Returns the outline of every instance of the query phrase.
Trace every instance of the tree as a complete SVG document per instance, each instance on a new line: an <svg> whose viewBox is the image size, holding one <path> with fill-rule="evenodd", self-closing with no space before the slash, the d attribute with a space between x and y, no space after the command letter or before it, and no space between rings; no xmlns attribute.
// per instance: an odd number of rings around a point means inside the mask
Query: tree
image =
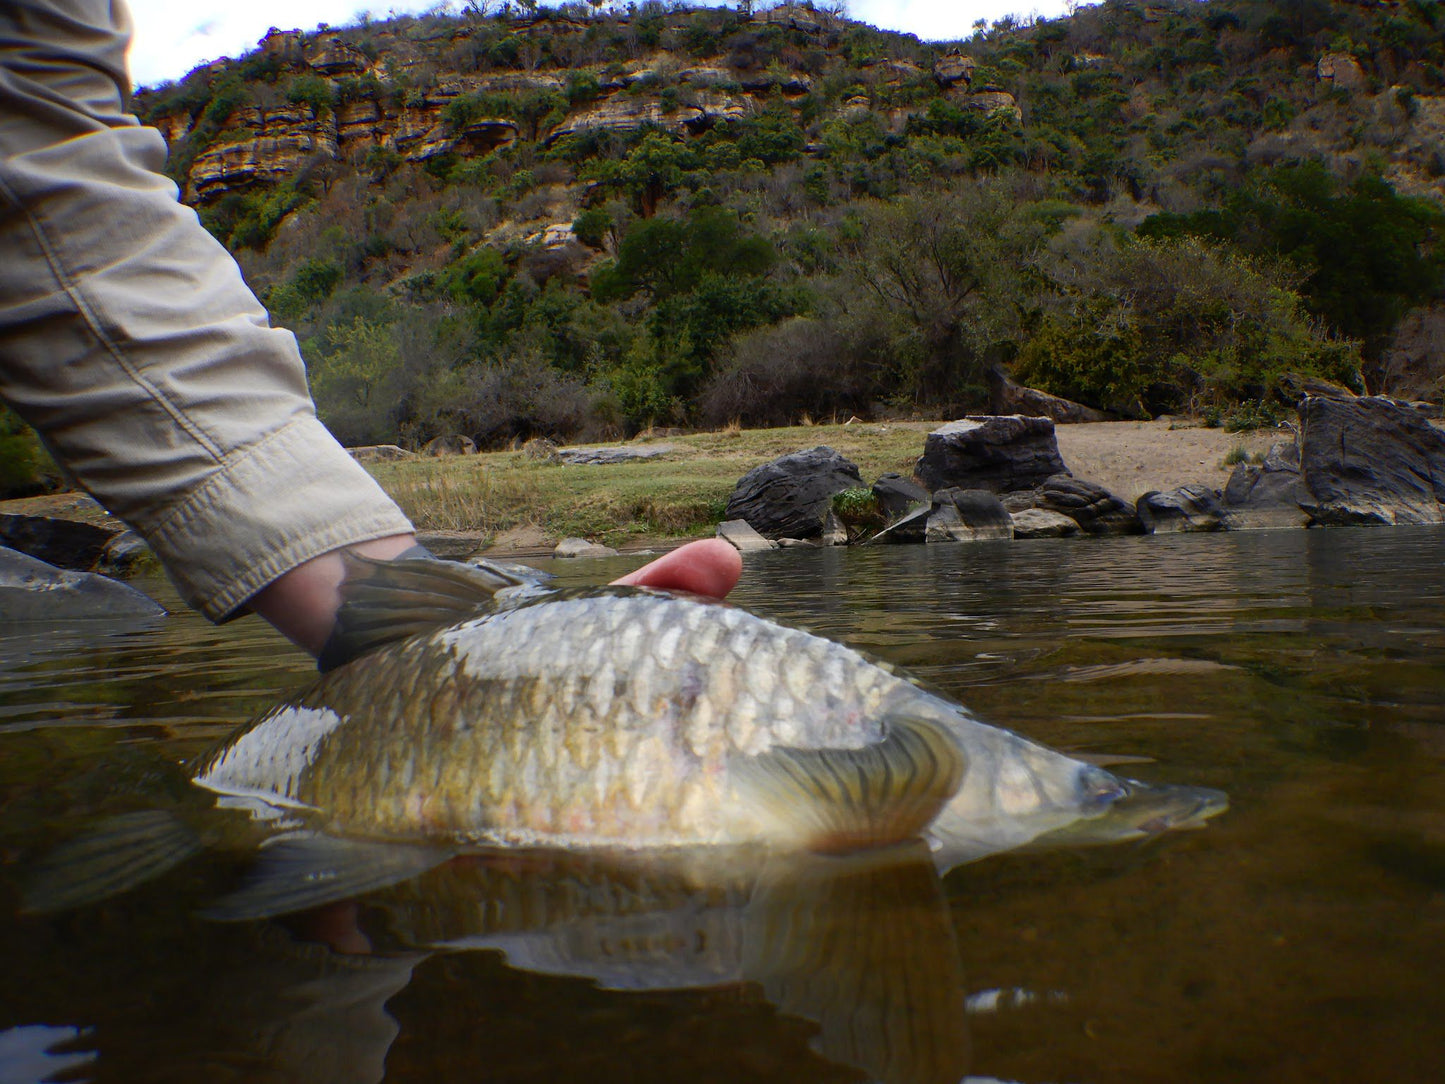
<svg viewBox="0 0 1445 1084"><path fill-rule="evenodd" d="M846 227L840 247L839 321L852 326L850 336L887 344L881 362L890 369L886 382L901 398L956 409L978 406L985 392L985 373L996 345L1016 338L1021 290L1018 270L1042 241L1042 229L1024 214L999 186L980 180L946 190L909 195L892 202L871 204Z"/></svg>
<svg viewBox="0 0 1445 1084"><path fill-rule="evenodd" d="M1399 320L1412 308L1427 303L1445 288L1445 212L1430 201L1399 196L1387 181L1369 174L1347 185L1317 160L1259 172L1246 185L1229 196L1221 209L1185 215L1156 214L1139 226L1140 236L1160 238L1193 235L1231 242L1256 255L1285 258L1301 271L1300 293L1310 310L1326 319L1339 333L1361 340L1370 384L1378 374L1378 360Z"/></svg>

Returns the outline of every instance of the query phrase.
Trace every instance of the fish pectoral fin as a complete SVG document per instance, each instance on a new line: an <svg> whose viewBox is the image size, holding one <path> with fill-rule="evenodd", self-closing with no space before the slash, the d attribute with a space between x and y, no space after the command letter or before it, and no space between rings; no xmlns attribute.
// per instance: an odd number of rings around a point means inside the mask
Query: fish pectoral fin
<svg viewBox="0 0 1445 1084"><path fill-rule="evenodd" d="M894 843L919 836L955 793L966 769L966 758L955 737L939 724L923 718L892 716L885 720L885 736L876 743L856 748L806 749L779 746L755 756L736 758L732 767L739 794L753 814L774 822L775 834L809 849L824 852L844 852Z"/></svg>
<svg viewBox="0 0 1445 1084"><path fill-rule="evenodd" d="M142 811L109 817L47 854L26 878L22 893L22 911L41 913L69 910L111 898L161 876L202 850L202 843L193 830L166 811Z"/></svg>
<svg viewBox="0 0 1445 1084"><path fill-rule="evenodd" d="M200 912L203 917L218 921L241 921L265 918L301 911L341 901L409 880L449 860L456 853L449 849L412 844L346 839L321 835L299 834L279 838L263 848L241 887Z"/></svg>
<svg viewBox="0 0 1445 1084"><path fill-rule="evenodd" d="M474 564L432 559L404 559L380 561L347 553L345 557L348 572L340 590L343 600L327 650L332 657L349 660L390 642L465 620L492 606L497 595L520 588L538 588L547 577L539 572L530 574L519 566L482 562Z"/></svg>

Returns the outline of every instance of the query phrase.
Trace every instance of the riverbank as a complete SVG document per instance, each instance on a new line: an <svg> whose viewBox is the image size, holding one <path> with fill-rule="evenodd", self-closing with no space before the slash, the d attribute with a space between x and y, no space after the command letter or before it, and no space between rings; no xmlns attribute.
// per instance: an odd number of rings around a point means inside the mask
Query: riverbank
<svg viewBox="0 0 1445 1084"><path fill-rule="evenodd" d="M672 451L657 459L601 465L539 462L518 451L368 464L371 471L424 532L465 532L487 544L499 539L522 552L574 535L625 549L712 534L737 480L750 469L781 455L821 445L831 446L858 465L866 483L889 471L910 476L928 433L942 423L931 421L821 425L690 434L615 446L672 445ZM1057 437L1062 457L1075 476L1100 484L1130 501L1150 489L1167 490L1191 482L1222 489L1233 466L1225 460L1244 455L1261 455L1282 435L1274 431L1231 433L1187 422L1164 419L1144 422L1113 422L1058 426Z"/></svg>
<svg viewBox="0 0 1445 1084"><path fill-rule="evenodd" d="M927 435L940 421L798 426L778 429L732 430L653 438L609 447L632 448L666 443L673 449L660 458L602 465L543 462L515 451L373 463L368 468L424 533L456 533L459 548L473 549L501 541L517 552L543 552L562 537L579 536L628 550L712 534L737 480L750 469L781 455L821 445L830 445L858 465L866 483L889 471L909 476ZM1261 454L1283 435L1276 431L1229 433L1183 420L1059 425L1056 436L1062 457L1075 476L1092 481L1131 501L1150 489L1166 490L1191 482L1221 489L1230 474L1229 457ZM92 502L72 492L1 502L0 511L99 522L109 518Z"/></svg>

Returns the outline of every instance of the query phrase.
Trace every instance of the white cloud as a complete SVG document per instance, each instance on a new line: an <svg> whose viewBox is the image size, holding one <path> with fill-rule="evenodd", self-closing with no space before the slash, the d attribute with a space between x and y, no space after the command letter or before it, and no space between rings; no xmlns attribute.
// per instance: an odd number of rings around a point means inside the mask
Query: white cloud
<svg viewBox="0 0 1445 1084"><path fill-rule="evenodd" d="M975 21L981 19L991 23L1010 13L1020 17L1034 14L1052 19L1065 12L1066 0L849 0L847 11L851 18L882 28L904 31L930 41L949 41L965 38L972 34Z"/></svg>
<svg viewBox="0 0 1445 1084"><path fill-rule="evenodd" d="M253 49L269 27L311 29L321 22L340 25L355 22L359 12L370 10L378 19L392 13L416 12L438 6L435 0L379 0L369 7L363 0L129 0L136 27L130 69L135 83L146 85L178 78L195 66L223 56L236 56ZM954 40L970 35L975 20L982 18L992 22L1010 12L1020 15L1035 13L1054 18L1063 12L1066 0L850 0L846 7L850 17L882 28L904 31L928 40Z"/></svg>

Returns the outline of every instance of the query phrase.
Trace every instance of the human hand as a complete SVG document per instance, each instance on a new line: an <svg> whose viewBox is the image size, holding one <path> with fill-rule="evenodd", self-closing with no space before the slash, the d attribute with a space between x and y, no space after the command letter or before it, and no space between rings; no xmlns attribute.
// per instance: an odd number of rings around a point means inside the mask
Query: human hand
<svg viewBox="0 0 1445 1084"><path fill-rule="evenodd" d="M741 574L742 560L737 549L723 539L704 539L687 544L614 581L618 585L637 586L683 591L718 599L724 598L735 586Z"/></svg>

